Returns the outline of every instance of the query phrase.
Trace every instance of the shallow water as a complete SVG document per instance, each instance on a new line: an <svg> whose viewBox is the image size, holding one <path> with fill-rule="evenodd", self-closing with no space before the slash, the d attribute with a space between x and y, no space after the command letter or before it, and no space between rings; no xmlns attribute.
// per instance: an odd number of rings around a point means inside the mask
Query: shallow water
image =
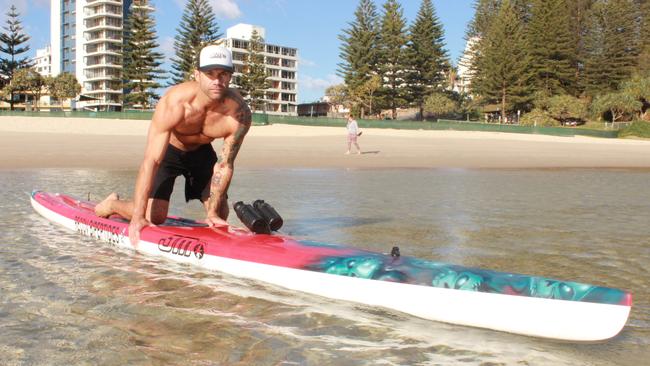
<svg viewBox="0 0 650 366"><path fill-rule="evenodd" d="M619 336L602 344L571 344L433 322L382 309L331 300L122 251L65 230L41 218L29 205L29 193L33 188L65 193L97 199L113 190L129 195L136 175L133 171L69 170L39 170L0 171L2 238L0 257L0 365L88 364L117 365L181 364L186 365L418 365L441 364L494 365L644 365L650 355L650 171L628 170L290 170L237 170L230 192L231 201L262 198L273 204L285 217L284 233L303 238L351 245L377 251L388 251L397 244L403 254L457 264L578 281L625 289L634 293L634 306L628 324ZM172 214L201 219L203 210L197 202L186 205L179 194L172 199ZM233 214L230 221L239 224Z"/></svg>

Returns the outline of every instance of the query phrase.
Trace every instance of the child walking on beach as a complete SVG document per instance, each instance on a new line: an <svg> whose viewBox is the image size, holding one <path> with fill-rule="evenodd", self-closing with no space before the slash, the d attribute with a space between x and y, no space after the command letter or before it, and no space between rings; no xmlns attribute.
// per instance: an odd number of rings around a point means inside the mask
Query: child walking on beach
<svg viewBox="0 0 650 366"><path fill-rule="evenodd" d="M350 115L347 120L348 144L348 148L346 154L350 154L352 142L354 144L357 150L357 154L361 154L360 148L357 139L361 134L358 127L357 121Z"/></svg>

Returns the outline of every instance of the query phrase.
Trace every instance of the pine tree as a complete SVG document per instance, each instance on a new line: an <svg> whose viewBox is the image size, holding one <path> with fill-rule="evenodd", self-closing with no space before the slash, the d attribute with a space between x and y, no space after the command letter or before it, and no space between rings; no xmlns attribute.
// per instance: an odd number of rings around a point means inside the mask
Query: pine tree
<svg viewBox="0 0 650 366"><path fill-rule="evenodd" d="M406 88L405 81L406 73L405 71L407 62L405 48L407 41L406 22L403 15L403 11L399 3L395 0L387 0L383 7L384 11L381 24L381 29L379 39L379 73L385 83L380 91L382 106L391 110L392 118L396 120L397 114L397 108L406 105Z"/></svg>
<svg viewBox="0 0 650 366"><path fill-rule="evenodd" d="M190 79L196 67L197 55L204 46L217 40L222 36L216 23L213 9L208 0L189 0L186 5L183 14L180 25L176 30L177 34L174 41L175 57L171 58L172 64L172 81L171 85L181 83Z"/></svg>
<svg viewBox="0 0 650 366"><path fill-rule="evenodd" d="M0 51L8 56L6 57L0 57L0 87L4 86L10 82L16 70L23 68L31 67L31 61L26 57L21 58L17 56L22 54L30 50L29 45L22 45L31 38L24 34L23 30L16 7L12 5L7 13L7 19L6 24L3 28L5 32L0 33ZM14 103L13 99L14 93L10 91L9 96L9 102L11 110L13 110Z"/></svg>
<svg viewBox="0 0 650 366"><path fill-rule="evenodd" d="M135 0L131 6L129 15L125 27L125 34L123 58L123 76L126 92L124 96L124 104L128 106L139 106L143 109L150 108L152 100L157 100L161 97L154 91L162 86L155 79L161 79L164 73L160 67L165 56L154 50L159 46L156 41L155 24L151 14L153 10L148 4L148 0Z"/></svg>
<svg viewBox="0 0 650 366"><path fill-rule="evenodd" d="M267 75L265 66L263 53L265 45L264 40L254 29L248 44L248 52L245 57L242 75L238 78L237 82L245 97L250 100L250 105L253 110L265 110L264 100L265 92L269 87L267 80Z"/></svg>
<svg viewBox="0 0 650 366"><path fill-rule="evenodd" d="M424 116L424 102L427 96L438 90L442 89L446 74L449 70L448 54L444 48L444 33L431 0L423 0L415 21L410 30L410 40L407 46L408 67L407 80L410 101L419 108L419 115L422 120Z"/></svg>
<svg viewBox="0 0 650 366"><path fill-rule="evenodd" d="M474 15L468 26L466 34L466 38L469 39L473 37L481 37L485 35L501 7L503 0L475 0L474 7L475 10ZM527 23L531 14L530 9L532 0L510 0L510 3L522 23Z"/></svg>
<svg viewBox="0 0 650 366"><path fill-rule="evenodd" d="M574 95L581 95L584 91L584 65L586 57L586 53L584 41L587 31L587 27L586 23L587 19L587 14L592 5L597 0L574 0L572 1L567 1L568 8L567 11L570 15L571 33L571 37L573 41L573 53L576 57L573 61L574 79L576 83L575 85L576 89Z"/></svg>
<svg viewBox="0 0 650 366"><path fill-rule="evenodd" d="M475 10L474 15L467 28L466 36L465 36L468 48L459 62L459 65L465 67L467 71L465 77L469 82L468 91L470 95L475 95L472 85L477 66L480 62L482 55L481 51L485 37L490 26L498 11L501 0L476 0L474 7Z"/></svg>
<svg viewBox="0 0 650 366"><path fill-rule="evenodd" d="M524 107L530 100L531 91L529 85L529 59L523 23L509 0L504 0L499 9L481 43L480 56L474 64L474 77L472 81L472 92L482 97L484 102L500 103L500 109L503 121L506 116L506 112L516 107Z"/></svg>
<svg viewBox="0 0 650 366"><path fill-rule="evenodd" d="M574 65L575 53L571 36L570 23L571 19L566 11L567 7L566 0L533 0L531 17L527 27L528 41L530 47L532 82L536 92L540 93L545 96L550 96L568 93L575 94L577 90L575 79Z"/></svg>
<svg viewBox="0 0 650 366"><path fill-rule="evenodd" d="M376 6L372 0L360 0L359 4L355 12L355 20L349 23L349 28L344 30L342 34L338 37L341 42L340 55L342 62L338 64L338 74L343 78L348 90L348 94L354 94L366 84L377 71L378 57L378 38L379 34L378 25L378 18ZM352 109L360 109L361 118L363 118L365 110L362 106L356 105Z"/></svg>
<svg viewBox="0 0 650 366"><path fill-rule="evenodd" d="M645 0L639 4L641 27L641 33L640 31L641 38L640 53L636 73L645 77L650 77L650 1Z"/></svg>
<svg viewBox="0 0 650 366"><path fill-rule="evenodd" d="M474 6L475 11L473 17L468 26L466 38L470 39L474 37L483 38L486 34L491 24L499 9L501 0L476 0Z"/></svg>
<svg viewBox="0 0 650 366"><path fill-rule="evenodd" d="M639 49L638 26L638 9L632 0L601 0L593 4L588 13L587 25L588 29L585 39L585 49L586 53L584 74L585 90L587 94L593 96L617 90L621 83L630 77L638 60Z"/></svg>

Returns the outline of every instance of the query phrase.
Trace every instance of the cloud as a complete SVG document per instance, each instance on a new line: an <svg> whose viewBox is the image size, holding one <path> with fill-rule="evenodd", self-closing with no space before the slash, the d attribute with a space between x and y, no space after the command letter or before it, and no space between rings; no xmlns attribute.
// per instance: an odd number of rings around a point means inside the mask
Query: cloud
<svg viewBox="0 0 650 366"><path fill-rule="evenodd" d="M241 11L236 1L234 0L209 0L210 5L211 5L216 16L221 18L234 19L241 17L243 13ZM186 5L187 0L175 0L176 4L182 9L184 10Z"/></svg>
<svg viewBox="0 0 650 366"><path fill-rule="evenodd" d="M330 74L324 79L318 78L314 78L308 75L304 75L300 76L299 81L300 88L302 89L320 91L318 90L323 90L330 86L338 84L343 83L343 79L335 74Z"/></svg>
<svg viewBox="0 0 650 366"><path fill-rule="evenodd" d="M264 9L270 13L275 14L281 13L284 17L287 17L288 15L287 9L288 5L287 5L285 0L267 0L263 6Z"/></svg>
<svg viewBox="0 0 650 366"><path fill-rule="evenodd" d="M219 17L231 19L235 19L241 17L242 13L237 4L234 0L209 0L217 17Z"/></svg>
<svg viewBox="0 0 650 366"><path fill-rule="evenodd" d="M306 59L303 58L299 56L298 58L298 62L300 66L311 67L313 67L317 65L316 62Z"/></svg>

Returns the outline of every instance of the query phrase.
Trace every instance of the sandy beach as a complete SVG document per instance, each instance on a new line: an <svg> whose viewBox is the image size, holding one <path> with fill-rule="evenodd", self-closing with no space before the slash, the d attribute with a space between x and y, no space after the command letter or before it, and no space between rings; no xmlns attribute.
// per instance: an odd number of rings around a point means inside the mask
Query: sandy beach
<svg viewBox="0 0 650 366"><path fill-rule="evenodd" d="M237 167L254 168L650 168L650 141L576 137L565 137L487 132L364 129L359 141L363 153L359 155L346 155L346 132L344 128L298 126L277 124L266 126L252 126L237 160ZM0 132L2 139L0 146L0 169L71 168L137 169L143 154L148 121L99 119L27 117L4 117L0 118ZM221 142L215 142L215 148L219 148Z"/></svg>

